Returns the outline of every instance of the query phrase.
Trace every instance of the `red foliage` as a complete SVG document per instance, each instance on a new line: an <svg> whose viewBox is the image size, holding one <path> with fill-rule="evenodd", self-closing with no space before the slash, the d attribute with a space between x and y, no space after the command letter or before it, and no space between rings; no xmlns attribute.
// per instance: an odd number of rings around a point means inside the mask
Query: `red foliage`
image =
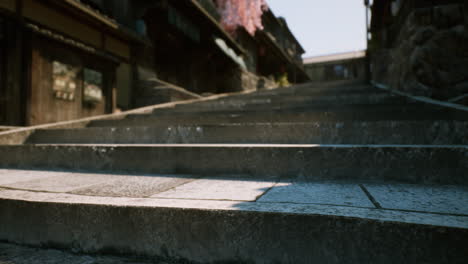
<svg viewBox="0 0 468 264"><path fill-rule="evenodd" d="M265 0L216 0L219 11L222 17L221 23L227 32L234 34L236 29L240 26L245 28L247 32L253 36L257 29L263 29L262 20L261 18L264 11L268 10L268 6Z"/></svg>

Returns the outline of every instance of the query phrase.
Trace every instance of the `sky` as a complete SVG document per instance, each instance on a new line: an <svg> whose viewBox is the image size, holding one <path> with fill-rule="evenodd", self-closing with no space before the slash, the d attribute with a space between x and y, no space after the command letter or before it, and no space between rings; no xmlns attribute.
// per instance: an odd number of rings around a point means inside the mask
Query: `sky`
<svg viewBox="0 0 468 264"><path fill-rule="evenodd" d="M288 24L291 30L306 51L303 57L317 56L343 52L362 50L366 49L365 32L365 10L363 0L266 0L275 15L285 17Z"/></svg>

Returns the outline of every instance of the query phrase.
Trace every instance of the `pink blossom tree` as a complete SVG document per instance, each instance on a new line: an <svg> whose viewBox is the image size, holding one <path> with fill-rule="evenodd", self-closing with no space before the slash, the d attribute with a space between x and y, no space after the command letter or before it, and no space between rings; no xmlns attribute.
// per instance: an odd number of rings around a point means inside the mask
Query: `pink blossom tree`
<svg viewBox="0 0 468 264"><path fill-rule="evenodd" d="M267 10L268 6L265 0L216 0L218 8L222 18L221 23L227 32L234 34L238 27L244 27L249 34L253 36L257 29L263 29L262 20L262 16L263 12Z"/></svg>

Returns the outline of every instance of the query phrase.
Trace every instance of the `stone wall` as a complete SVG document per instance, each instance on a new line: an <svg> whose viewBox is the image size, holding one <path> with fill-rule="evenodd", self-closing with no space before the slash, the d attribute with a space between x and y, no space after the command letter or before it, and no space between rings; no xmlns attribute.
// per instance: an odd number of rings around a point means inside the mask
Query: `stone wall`
<svg viewBox="0 0 468 264"><path fill-rule="evenodd" d="M411 12L401 28L392 49L373 50L372 55L372 71L374 80L388 84L393 88L417 95L421 95L446 100L468 93L468 4L452 4L416 9Z"/></svg>

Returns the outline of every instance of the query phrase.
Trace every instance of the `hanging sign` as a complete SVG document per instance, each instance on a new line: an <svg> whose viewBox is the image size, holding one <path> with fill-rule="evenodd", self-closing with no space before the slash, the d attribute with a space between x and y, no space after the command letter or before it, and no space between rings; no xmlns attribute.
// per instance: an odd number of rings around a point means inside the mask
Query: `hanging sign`
<svg viewBox="0 0 468 264"><path fill-rule="evenodd" d="M78 77L79 68L56 61L53 61L53 94L55 98L67 101L74 101L76 94L77 84L78 80L77 75Z"/></svg>

